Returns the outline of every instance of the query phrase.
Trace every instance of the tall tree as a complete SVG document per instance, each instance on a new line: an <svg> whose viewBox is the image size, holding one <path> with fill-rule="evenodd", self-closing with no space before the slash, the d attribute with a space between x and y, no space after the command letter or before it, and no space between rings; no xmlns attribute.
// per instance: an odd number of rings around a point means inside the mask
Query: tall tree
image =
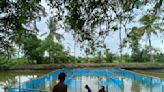
<svg viewBox="0 0 164 92"><path fill-rule="evenodd" d="M52 39L48 38L46 38L46 39L42 41L41 46L39 49L41 51L47 51L49 55L48 54L49 58L49 62L52 63L64 63L67 59L67 55L68 55L67 51L65 51L63 46L61 44L57 43L55 43Z"/></svg>
<svg viewBox="0 0 164 92"><path fill-rule="evenodd" d="M140 51L140 45L139 41L140 41L142 36L140 34L138 31L139 29L137 27L133 27L132 29L127 36L128 39L126 39L126 42L129 42L129 45L132 50L132 54L138 54Z"/></svg>
<svg viewBox="0 0 164 92"><path fill-rule="evenodd" d="M152 55L152 48L151 35L153 34L157 35L157 31L163 31L163 28L162 30L161 25L163 25L163 23L159 23L158 20L161 18L158 16L153 15L155 14L146 14L148 15L144 15L140 20L140 22L143 26L140 27L138 31L139 32L140 32L142 36L143 36L145 33L148 39L149 44L149 48L151 49L149 49L151 53L150 59L151 58L150 60L153 62L154 62L154 59Z"/></svg>
<svg viewBox="0 0 164 92"><path fill-rule="evenodd" d="M41 18L41 16L45 15L44 7L41 6L40 1L41 0L1 0L0 3L0 35L1 33L0 38L4 38L0 39L1 43L5 43L12 44L13 42L19 46L22 39L22 33L25 33L26 36L26 32L29 32L36 33L36 30L32 24L33 24L34 20L37 20ZM5 48L1 48L0 52L1 50L2 54L4 50L3 49ZM3 45L0 46L0 47L3 47ZM4 39L5 39L6 40L2 40Z"/></svg>
<svg viewBox="0 0 164 92"><path fill-rule="evenodd" d="M26 56L31 59L31 60L36 61L37 64L41 64L43 55L44 53L44 51L39 49L41 46L41 40L40 40L34 35L30 37L25 39L23 43L23 48L25 56Z"/></svg>
<svg viewBox="0 0 164 92"><path fill-rule="evenodd" d="M57 24L58 22L55 17L50 17L50 18L47 23L49 29L49 33L45 40L44 39L42 48L48 51L49 55L49 60L52 64L52 61L54 64L54 60L55 48L59 47L57 46L60 44L55 43L55 39L54 39L55 37L57 41L61 41L62 38L64 38L63 35L62 35L57 32ZM57 49L56 52L60 50L61 49ZM63 47L60 48L63 49ZM55 47L56 45L57 47Z"/></svg>
<svg viewBox="0 0 164 92"><path fill-rule="evenodd" d="M105 60L109 63L112 63L113 62L113 58L114 54L111 53L109 49L106 49L105 54L104 52L105 56Z"/></svg>
<svg viewBox="0 0 164 92"><path fill-rule="evenodd" d="M73 33L75 33L77 40L82 43L87 43L91 50L95 50L95 45L103 43L105 38L108 34L110 31L114 30L118 31L120 30L115 29L118 24L118 20L121 19L123 25L124 23L125 25L125 21L129 20L128 22L132 22L130 20L135 16L133 10L134 12L136 8L137 9L143 8L139 6L146 6L146 4L159 4L159 7L163 6L160 4L164 1L162 0L125 0L127 1L121 0L54 0L49 0L49 4L53 9L54 7L58 16L59 21L63 21L64 20L65 25L65 29L68 30L72 31L73 29ZM103 26L103 30L97 30L102 26ZM122 35L120 31L120 41L120 43L122 38L121 35ZM120 53L122 52L120 49ZM153 12L155 11L150 10Z"/></svg>
<svg viewBox="0 0 164 92"><path fill-rule="evenodd" d="M48 37L53 40L54 40L54 36L59 42L63 37L63 36L57 32L57 22L58 22L56 18L54 17L50 17L49 21L47 23L49 30L49 32Z"/></svg>

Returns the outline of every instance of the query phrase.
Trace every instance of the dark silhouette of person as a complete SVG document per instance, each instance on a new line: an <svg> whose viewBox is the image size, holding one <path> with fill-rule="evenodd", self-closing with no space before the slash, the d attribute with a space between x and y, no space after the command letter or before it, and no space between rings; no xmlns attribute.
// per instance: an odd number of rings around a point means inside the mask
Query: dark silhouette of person
<svg viewBox="0 0 164 92"><path fill-rule="evenodd" d="M89 91L87 92L91 92L91 90L89 86L87 85L85 85L85 88Z"/></svg>
<svg viewBox="0 0 164 92"><path fill-rule="evenodd" d="M105 87L103 85L101 89L100 88L98 92L105 92Z"/></svg>
<svg viewBox="0 0 164 92"><path fill-rule="evenodd" d="M60 73L58 77L59 81L60 82L56 85L54 87L52 92L67 92L67 85L64 84L64 82L66 75L65 73Z"/></svg>

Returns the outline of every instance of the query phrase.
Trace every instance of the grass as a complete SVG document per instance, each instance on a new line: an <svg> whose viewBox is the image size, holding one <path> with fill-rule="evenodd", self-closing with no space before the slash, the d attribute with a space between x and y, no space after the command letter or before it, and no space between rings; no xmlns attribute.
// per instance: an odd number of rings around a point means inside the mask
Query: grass
<svg viewBox="0 0 164 92"><path fill-rule="evenodd" d="M32 64L22 65L13 65L8 68L11 70L18 70L20 69L27 70L31 69L29 70L34 70L38 69L36 70L56 69L64 68L77 67L84 67L82 68L89 67L97 68L100 67L111 67L126 68L157 68L161 67L164 68L164 63L101 63L103 64L95 63L70 63L68 64L36 64L30 65Z"/></svg>

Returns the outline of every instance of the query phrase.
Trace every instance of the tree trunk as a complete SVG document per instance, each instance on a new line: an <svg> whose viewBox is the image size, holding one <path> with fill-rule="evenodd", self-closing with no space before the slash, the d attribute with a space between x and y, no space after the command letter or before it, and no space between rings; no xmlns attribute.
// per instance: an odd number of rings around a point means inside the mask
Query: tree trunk
<svg viewBox="0 0 164 92"><path fill-rule="evenodd" d="M7 58L9 61L10 57L10 54L8 46L6 51L7 53Z"/></svg>
<svg viewBox="0 0 164 92"><path fill-rule="evenodd" d="M18 46L18 58L20 58L20 43Z"/></svg>
<svg viewBox="0 0 164 92"><path fill-rule="evenodd" d="M120 24L119 31L119 35L120 47L120 62L122 62L122 45L121 44L122 40L121 27L121 17L120 19Z"/></svg>
<svg viewBox="0 0 164 92"><path fill-rule="evenodd" d="M76 39L74 37L74 62L77 63L76 60Z"/></svg>
<svg viewBox="0 0 164 92"><path fill-rule="evenodd" d="M149 42L150 54L150 62L153 62L154 64L154 59L152 51L152 47L150 35L148 37Z"/></svg>

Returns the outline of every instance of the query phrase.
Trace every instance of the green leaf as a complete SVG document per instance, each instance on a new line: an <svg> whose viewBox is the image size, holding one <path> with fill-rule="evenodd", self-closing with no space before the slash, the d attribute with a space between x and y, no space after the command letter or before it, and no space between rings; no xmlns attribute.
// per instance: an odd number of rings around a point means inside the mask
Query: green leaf
<svg viewBox="0 0 164 92"><path fill-rule="evenodd" d="M142 4L140 0L137 0L135 4L137 8L138 9L141 5Z"/></svg>

